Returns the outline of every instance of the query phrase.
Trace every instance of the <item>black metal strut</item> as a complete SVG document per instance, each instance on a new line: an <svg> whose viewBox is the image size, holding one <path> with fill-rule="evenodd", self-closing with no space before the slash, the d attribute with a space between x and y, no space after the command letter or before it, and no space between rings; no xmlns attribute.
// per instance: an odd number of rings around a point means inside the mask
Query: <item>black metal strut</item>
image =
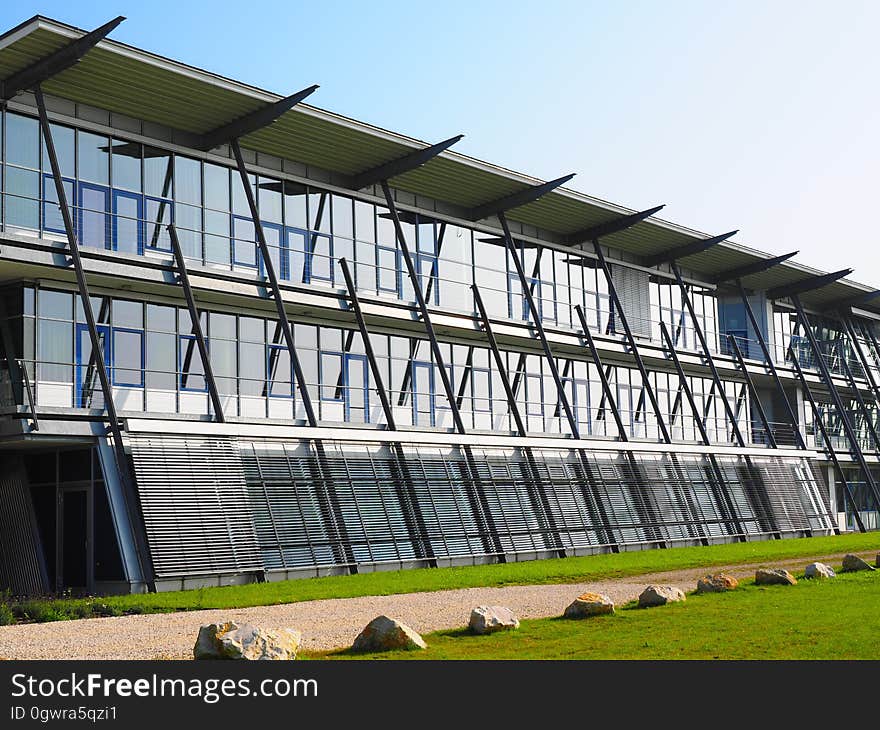
<svg viewBox="0 0 880 730"><path fill-rule="evenodd" d="M436 560L424 520L418 505L418 498L413 489L414 481L411 476L404 451L399 441L393 441L390 445L395 457L392 464L401 471L401 478L395 480L395 489L411 541L417 553L417 557L428 560L432 566L436 568ZM369 331L366 325L353 277L346 259L341 257L339 263L347 289L351 308L354 314L363 343L368 362L382 406L388 430L396 431L397 427L385 387L381 369L376 358ZM350 395L346 392L343 397L347 399ZM350 343L345 350L350 348Z"/></svg>
<svg viewBox="0 0 880 730"><path fill-rule="evenodd" d="M136 551L143 578L154 589L148 549L143 529L143 517L139 509L139 503L122 437L122 429L114 401L112 387L104 357L97 354L104 351L98 332L75 229L64 186L52 132L41 87L37 84L33 89L38 109L39 121L51 169L59 206L62 217L83 311L89 334L92 352L96 354L96 368L104 398L104 403L113 439L118 471L123 484L127 511L136 539Z"/></svg>
<svg viewBox="0 0 880 730"><path fill-rule="evenodd" d="M858 463L875 500L875 504L880 508L880 492L866 461L854 429L832 376L828 368L797 294L793 294L790 298L795 308L800 325L804 330L818 365L821 374L839 414L852 451L852 455ZM790 343L789 354L796 360L796 355Z"/></svg>
<svg viewBox="0 0 880 730"><path fill-rule="evenodd" d="M849 503L860 532L865 533L866 529L861 517L849 482L841 465L832 441L823 420L821 412L791 343L788 349L788 354L805 396L809 402L813 413L814 422L819 430L836 474L842 485L845 498ZM835 532L839 530L835 523Z"/></svg>
<svg viewBox="0 0 880 730"><path fill-rule="evenodd" d="M172 223L167 228L169 233L180 280L192 324L192 332L195 336L199 350L216 420L221 423L225 422L223 410L211 363L207 344L201 324L199 311L196 305L185 261L176 229Z"/></svg>
<svg viewBox="0 0 880 730"><path fill-rule="evenodd" d="M595 252L607 284L612 302L614 315L620 322L624 330L626 341L635 361L643 383L643 388L647 393L655 415L663 442L669 445L672 441L651 382L649 373L645 365L616 289L611 272L598 239L594 239L593 243Z"/></svg>
<svg viewBox="0 0 880 730"><path fill-rule="evenodd" d="M799 448L806 450L807 446L800 428L800 424L786 392L763 334L740 279L736 279L736 282L740 296L743 302L746 313L760 345L765 365L773 378L777 389L785 408Z"/></svg>

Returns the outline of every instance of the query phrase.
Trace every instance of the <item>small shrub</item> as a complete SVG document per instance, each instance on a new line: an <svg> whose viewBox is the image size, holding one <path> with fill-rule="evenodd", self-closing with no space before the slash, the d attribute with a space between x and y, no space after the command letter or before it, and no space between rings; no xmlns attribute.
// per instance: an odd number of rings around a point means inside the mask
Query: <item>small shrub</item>
<svg viewBox="0 0 880 730"><path fill-rule="evenodd" d="M51 602L38 600L31 600L18 604L18 612L23 620L40 623L67 620L69 617L65 612L54 606Z"/></svg>
<svg viewBox="0 0 880 730"><path fill-rule="evenodd" d="M93 614L92 605L85 603L77 603L70 606L67 611L72 618L82 619L85 618L91 618Z"/></svg>
<svg viewBox="0 0 880 730"><path fill-rule="evenodd" d="M121 615L121 611L116 607L102 602L98 603L92 604L91 609L92 615L98 617L112 617Z"/></svg>
<svg viewBox="0 0 880 730"><path fill-rule="evenodd" d="M0 603L0 626L14 624L16 620L15 615L9 605L5 602Z"/></svg>

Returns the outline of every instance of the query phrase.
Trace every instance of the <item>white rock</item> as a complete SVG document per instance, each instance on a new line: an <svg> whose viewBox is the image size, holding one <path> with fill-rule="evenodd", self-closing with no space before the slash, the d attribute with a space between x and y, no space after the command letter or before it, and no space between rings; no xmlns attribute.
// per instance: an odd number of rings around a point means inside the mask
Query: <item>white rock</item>
<svg viewBox="0 0 880 730"><path fill-rule="evenodd" d="M469 629L474 633L481 635L506 630L513 630L519 628L519 620L509 608L501 606L477 606L472 610L469 620Z"/></svg>
<svg viewBox="0 0 880 730"><path fill-rule="evenodd" d="M664 605L668 603L675 602L685 601L686 597L683 591L678 587L666 585L648 585L639 596L639 607L651 607Z"/></svg>
<svg viewBox="0 0 880 730"><path fill-rule="evenodd" d="M248 624L239 624L235 622L226 622L201 626L193 651L194 659L267 660L294 660L302 640L301 632L293 629L268 630Z"/></svg>
<svg viewBox="0 0 880 730"><path fill-rule="evenodd" d="M819 562L815 562L808 565L805 569L804 576L807 579L822 578L832 578L836 577L834 570L828 565Z"/></svg>
<svg viewBox="0 0 880 730"><path fill-rule="evenodd" d="M355 639L352 649L356 651L375 652L389 651L400 649L412 650L417 649L426 649L427 645L418 633L398 620L381 615L370 622Z"/></svg>
<svg viewBox="0 0 880 730"><path fill-rule="evenodd" d="M603 594L588 592L577 597L565 610L564 617L580 619L598 615L614 614L614 602L607 596Z"/></svg>

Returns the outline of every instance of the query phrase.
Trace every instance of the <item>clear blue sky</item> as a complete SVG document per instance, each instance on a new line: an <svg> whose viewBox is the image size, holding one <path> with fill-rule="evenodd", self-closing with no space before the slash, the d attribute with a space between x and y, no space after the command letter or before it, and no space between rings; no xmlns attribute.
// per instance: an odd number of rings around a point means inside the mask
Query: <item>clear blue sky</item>
<svg viewBox="0 0 880 730"><path fill-rule="evenodd" d="M663 217L713 234L739 227L738 241L773 253L800 249L799 261L828 270L854 265L857 280L880 287L880 237L872 224L880 191L880 4L877 0L709 2L702 0L589 0L394 2L170 0L117 1L22 0L0 7L0 25L7 29L38 12L89 29L120 13L129 17L113 34L113 38L280 93L289 93L316 82L322 86L310 100L321 107L431 142L465 132L457 150L546 179L577 171L572 187L635 209L666 202Z"/></svg>

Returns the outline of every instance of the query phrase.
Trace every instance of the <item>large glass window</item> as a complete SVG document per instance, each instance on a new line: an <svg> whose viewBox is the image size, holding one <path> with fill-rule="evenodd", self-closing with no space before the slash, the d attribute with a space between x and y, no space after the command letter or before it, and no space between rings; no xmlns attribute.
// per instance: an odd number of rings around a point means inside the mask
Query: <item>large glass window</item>
<svg viewBox="0 0 880 730"><path fill-rule="evenodd" d="M103 185L109 185L110 142L108 138L80 130L77 134L78 142L77 146L78 158L78 176L80 180L96 183Z"/></svg>

